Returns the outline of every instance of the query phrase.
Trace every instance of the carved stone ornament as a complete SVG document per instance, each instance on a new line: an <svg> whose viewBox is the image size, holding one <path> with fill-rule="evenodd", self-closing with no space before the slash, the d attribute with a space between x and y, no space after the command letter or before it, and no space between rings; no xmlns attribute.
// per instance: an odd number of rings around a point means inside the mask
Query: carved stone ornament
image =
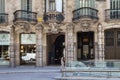
<svg viewBox="0 0 120 80"><path fill-rule="evenodd" d="M91 22L89 21L82 21L80 24L80 25L82 29L82 30L87 31L89 30L91 26Z"/></svg>
<svg viewBox="0 0 120 80"><path fill-rule="evenodd" d="M48 31L52 33L58 33L62 30L58 27L60 27L60 24L54 23L50 23L48 24L50 28Z"/></svg>
<svg viewBox="0 0 120 80"><path fill-rule="evenodd" d="M37 32L38 31L43 30L43 25L41 24L37 24L36 27Z"/></svg>
<svg viewBox="0 0 120 80"><path fill-rule="evenodd" d="M21 23L17 24L19 27L27 32L28 32L30 28L30 24L25 22L19 22Z"/></svg>
<svg viewBox="0 0 120 80"><path fill-rule="evenodd" d="M73 30L74 29L74 25L71 23L70 22L67 26L67 30Z"/></svg>

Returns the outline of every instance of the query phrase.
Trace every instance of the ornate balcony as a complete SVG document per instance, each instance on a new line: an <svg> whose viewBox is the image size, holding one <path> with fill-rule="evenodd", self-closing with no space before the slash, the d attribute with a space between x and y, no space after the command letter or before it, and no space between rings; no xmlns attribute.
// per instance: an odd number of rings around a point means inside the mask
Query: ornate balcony
<svg viewBox="0 0 120 80"><path fill-rule="evenodd" d="M29 11L22 10L18 10L14 12L14 18L13 22L16 24L20 22L28 22L32 24L36 24L37 22L37 13Z"/></svg>
<svg viewBox="0 0 120 80"><path fill-rule="evenodd" d="M105 21L107 22L111 22L112 21L113 22L120 21L120 10L116 9L117 10L113 9L106 9L105 12Z"/></svg>
<svg viewBox="0 0 120 80"><path fill-rule="evenodd" d="M8 24L8 14L4 13L0 13L0 24Z"/></svg>
<svg viewBox="0 0 120 80"><path fill-rule="evenodd" d="M44 21L47 23L60 23L64 20L64 16L63 13L59 12L53 12L55 11L51 12L48 12L44 14Z"/></svg>
<svg viewBox="0 0 120 80"><path fill-rule="evenodd" d="M98 10L88 7L84 7L77 9L73 11L73 20L72 18L73 22L87 21L89 20L90 21L97 21L98 19L98 15L97 17Z"/></svg>

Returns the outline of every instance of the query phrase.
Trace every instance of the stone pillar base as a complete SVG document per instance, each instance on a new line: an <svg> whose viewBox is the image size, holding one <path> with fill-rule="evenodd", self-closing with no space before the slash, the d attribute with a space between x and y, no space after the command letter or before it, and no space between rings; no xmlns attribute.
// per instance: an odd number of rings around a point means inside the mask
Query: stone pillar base
<svg viewBox="0 0 120 80"><path fill-rule="evenodd" d="M15 59L14 58L10 58L10 67L15 67L15 63L14 61Z"/></svg>
<svg viewBox="0 0 120 80"><path fill-rule="evenodd" d="M42 59L41 58L37 58L36 61L36 67L43 67Z"/></svg>

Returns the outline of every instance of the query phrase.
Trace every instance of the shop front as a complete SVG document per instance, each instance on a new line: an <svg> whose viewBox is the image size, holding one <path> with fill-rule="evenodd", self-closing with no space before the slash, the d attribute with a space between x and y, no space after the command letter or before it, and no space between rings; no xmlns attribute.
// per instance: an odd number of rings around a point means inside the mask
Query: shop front
<svg viewBox="0 0 120 80"><path fill-rule="evenodd" d="M6 32L1 32L0 35L0 65L9 65L10 57L9 49L11 48L9 48L10 42L10 34Z"/></svg>
<svg viewBox="0 0 120 80"><path fill-rule="evenodd" d="M20 47L20 64L23 65L35 65L36 63L36 36L33 32L32 34L30 33L28 34L20 34L21 39L20 37L21 40L19 41L21 42Z"/></svg>

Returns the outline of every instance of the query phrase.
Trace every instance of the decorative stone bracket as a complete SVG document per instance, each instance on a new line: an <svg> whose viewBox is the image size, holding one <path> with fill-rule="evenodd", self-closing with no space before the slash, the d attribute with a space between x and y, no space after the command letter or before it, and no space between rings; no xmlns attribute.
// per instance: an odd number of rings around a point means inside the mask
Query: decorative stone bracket
<svg viewBox="0 0 120 80"><path fill-rule="evenodd" d="M31 24L26 22L20 22L19 24L15 24L16 27L17 25L16 31L19 29L21 29L25 31L27 33L29 33L31 26Z"/></svg>
<svg viewBox="0 0 120 80"><path fill-rule="evenodd" d="M56 34L57 33L58 33L63 29L60 29L61 24L53 23L49 23L48 25L49 27L48 32Z"/></svg>

